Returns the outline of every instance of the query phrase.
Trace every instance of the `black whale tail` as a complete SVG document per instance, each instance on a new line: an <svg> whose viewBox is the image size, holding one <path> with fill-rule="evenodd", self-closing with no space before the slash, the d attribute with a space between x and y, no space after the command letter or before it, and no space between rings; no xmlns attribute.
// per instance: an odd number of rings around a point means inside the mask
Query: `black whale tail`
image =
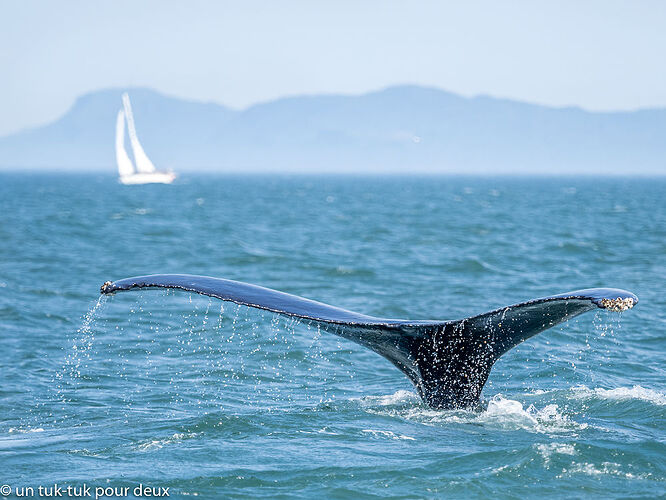
<svg viewBox="0 0 666 500"><path fill-rule="evenodd" d="M478 401L493 364L505 352L527 339L551 327L587 311L599 308L620 311L633 307L639 301L635 295L623 290L602 288L581 290L532 300L457 321L415 321L378 318L357 313L289 294L241 282L203 276L181 275L150 275L103 283L100 291L105 294L140 288L175 288L202 294L243 305L310 320L320 324L328 331L361 344L384 356L408 376L425 402L433 408L457 408L474 406Z"/></svg>

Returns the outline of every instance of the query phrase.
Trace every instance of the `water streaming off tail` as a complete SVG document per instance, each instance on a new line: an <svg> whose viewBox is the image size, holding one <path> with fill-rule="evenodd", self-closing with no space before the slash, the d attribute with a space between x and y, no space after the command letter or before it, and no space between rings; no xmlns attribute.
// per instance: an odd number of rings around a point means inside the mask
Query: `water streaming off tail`
<svg viewBox="0 0 666 500"><path fill-rule="evenodd" d="M86 315L82 326L73 337L62 368L56 375L59 395L62 401L85 398L94 406L105 406L107 415L116 412L126 418L139 414L159 411L169 413L191 410L199 413L235 409L247 411L254 407L276 409L302 404L311 406L331 398L331 390L341 391L354 376L349 359L350 349L333 336L323 335L318 325L200 296L170 291L148 291L113 297L102 309L103 299Z"/></svg>
<svg viewBox="0 0 666 500"><path fill-rule="evenodd" d="M91 357L91 352L94 346L98 316L109 298L105 296L100 296L94 304L88 311L83 318L81 326L70 339L70 344L66 347L63 365L54 375L56 383L56 390L60 396L65 397L65 387L84 377L90 367Z"/></svg>

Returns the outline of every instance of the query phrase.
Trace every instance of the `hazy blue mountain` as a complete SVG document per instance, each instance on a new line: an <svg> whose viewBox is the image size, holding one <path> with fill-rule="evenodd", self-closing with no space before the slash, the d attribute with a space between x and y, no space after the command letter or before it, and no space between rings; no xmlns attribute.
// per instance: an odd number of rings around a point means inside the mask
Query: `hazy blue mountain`
<svg viewBox="0 0 666 500"><path fill-rule="evenodd" d="M148 89L129 89L139 136L145 149L158 168L172 168L178 172L195 171L383 172L528 173L638 173L645 174L666 173L666 109L605 113L588 112L577 108L553 108L488 97L465 98L442 90L403 85L359 96L320 95L284 98L236 111L213 103L194 102L168 97ZM115 169L114 142L116 112L120 109L122 89L99 91L82 96L63 117L53 123L0 138L0 168L38 168L99 171Z"/></svg>

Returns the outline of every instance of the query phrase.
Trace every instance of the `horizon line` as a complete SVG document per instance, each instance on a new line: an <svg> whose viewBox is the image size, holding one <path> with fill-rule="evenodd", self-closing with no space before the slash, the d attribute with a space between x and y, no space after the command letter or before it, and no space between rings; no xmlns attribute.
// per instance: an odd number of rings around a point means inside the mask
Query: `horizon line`
<svg viewBox="0 0 666 500"><path fill-rule="evenodd" d="M627 174L623 172L611 173L595 173L589 172L571 173L541 172L502 172L470 173L426 171L407 172L395 172L387 171L373 172L369 171L345 172L328 171L320 172L282 171L270 171L262 170L239 172L241 171L229 171L189 170L178 174L178 179L202 176L216 176L257 177L261 176L304 177L391 177L396 178L403 177L416 178L445 177L474 178L586 178L645 179L659 179L666 178L666 172L637 173ZM41 174L58 175L106 176L116 178L118 176L114 169L104 170L82 170L66 167L37 167L17 169L0 167L0 175L6 174L19 175Z"/></svg>

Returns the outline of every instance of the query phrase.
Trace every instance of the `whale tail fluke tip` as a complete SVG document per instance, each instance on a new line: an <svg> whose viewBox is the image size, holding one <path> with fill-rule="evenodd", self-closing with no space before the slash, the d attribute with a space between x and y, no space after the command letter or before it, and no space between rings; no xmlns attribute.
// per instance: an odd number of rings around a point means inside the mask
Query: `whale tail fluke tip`
<svg viewBox="0 0 666 500"><path fill-rule="evenodd" d="M604 298L599 301L599 306L602 308L607 309L611 311L618 312L625 311L634 307L638 300L632 297L618 297L613 299L608 298Z"/></svg>
<svg viewBox="0 0 666 500"><path fill-rule="evenodd" d="M105 281L100 288L100 293L103 294L109 294L113 293L113 282L111 281Z"/></svg>

